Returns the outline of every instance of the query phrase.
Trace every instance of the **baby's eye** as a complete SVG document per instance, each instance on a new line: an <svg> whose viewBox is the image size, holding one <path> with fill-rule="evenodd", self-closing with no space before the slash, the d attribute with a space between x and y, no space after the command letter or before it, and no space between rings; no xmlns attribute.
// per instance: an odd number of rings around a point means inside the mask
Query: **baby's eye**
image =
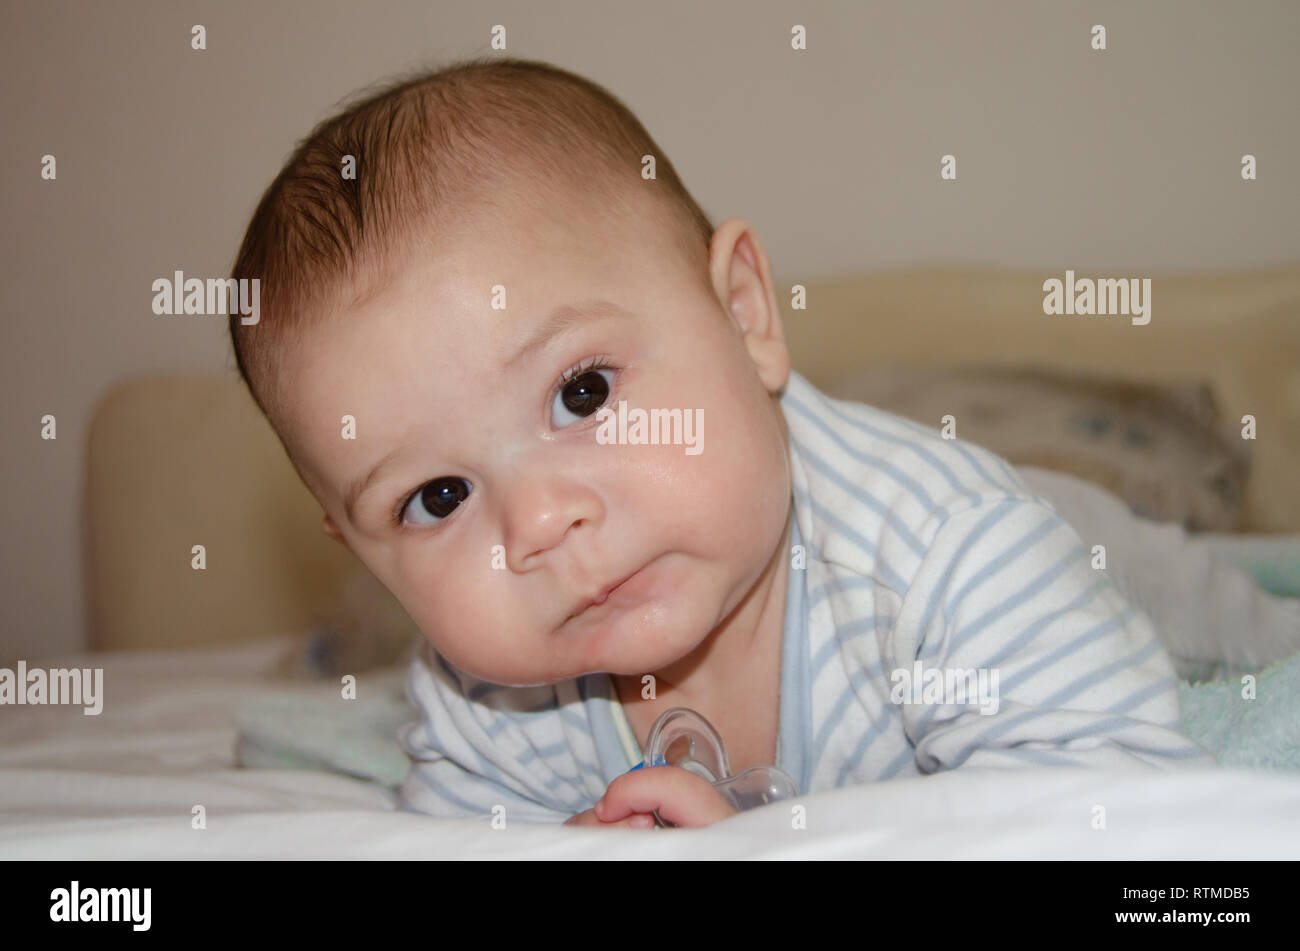
<svg viewBox="0 0 1300 951"><path fill-rule="evenodd" d="M408 513L412 513L412 521L416 524L426 524L440 520L448 516L470 494L471 488L469 483L459 477L442 477L427 483L413 495L405 506L399 520L404 522ZM413 516L421 507L433 517L423 521Z"/></svg>
<svg viewBox="0 0 1300 951"><path fill-rule="evenodd" d="M553 405L552 424L558 427L567 426L581 418L589 416L597 411L608 398L613 370L603 369L592 369L577 375L562 386L557 394Z"/></svg>

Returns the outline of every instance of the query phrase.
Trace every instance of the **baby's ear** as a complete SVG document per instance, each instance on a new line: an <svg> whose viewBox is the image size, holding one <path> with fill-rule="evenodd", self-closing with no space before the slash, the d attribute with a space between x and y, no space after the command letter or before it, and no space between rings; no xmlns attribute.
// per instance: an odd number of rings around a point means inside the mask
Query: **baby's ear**
<svg viewBox="0 0 1300 951"><path fill-rule="evenodd" d="M323 517L322 524L322 528L325 533L329 535L350 550L350 546L329 515L327 514Z"/></svg>

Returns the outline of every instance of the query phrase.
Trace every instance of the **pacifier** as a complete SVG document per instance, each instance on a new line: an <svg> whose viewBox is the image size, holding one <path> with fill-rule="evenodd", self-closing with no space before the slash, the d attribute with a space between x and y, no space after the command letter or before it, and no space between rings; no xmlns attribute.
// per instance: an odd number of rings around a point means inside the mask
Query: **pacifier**
<svg viewBox="0 0 1300 951"><path fill-rule="evenodd" d="M673 707L663 713L654 724L647 743L645 766L675 765L709 781L728 803L740 811L798 796L797 785L789 775L774 766L762 765L754 766L732 777L726 750L719 734L705 717L686 707ZM654 811L656 823L662 827L672 827Z"/></svg>

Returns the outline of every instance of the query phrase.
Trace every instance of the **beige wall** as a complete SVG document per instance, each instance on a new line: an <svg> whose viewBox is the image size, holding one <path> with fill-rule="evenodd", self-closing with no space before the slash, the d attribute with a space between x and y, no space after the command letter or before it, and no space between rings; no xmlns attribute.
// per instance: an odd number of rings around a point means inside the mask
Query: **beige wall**
<svg viewBox="0 0 1300 951"><path fill-rule="evenodd" d="M225 274L255 202L295 143L344 96L399 70L484 52L493 23L506 24L511 54L548 60L602 82L638 113L715 220L738 215L755 221L779 276L787 282L904 263L992 264L1132 276L1156 270L1266 266L1300 261L1300 119L1294 93L1300 86L1300 3L1158 2L837 3L754 0L660 3L476 3L247 0L198 4L123 0L111 3L7 3L0 61L5 143L0 198L5 230L2 394L4 540L0 656L77 649L84 643L80 535L83 447L93 406L113 382L148 371L231 372L223 322L152 315L150 283L178 268L195 277ZM1260 180L1242 183L1237 168L1246 151L1258 156ZM957 156L959 181L939 181L938 158L949 151ZM196 21L208 27L208 50L190 51L188 30ZM38 422L47 412L58 417L58 441L41 441ZM58 181L41 181L38 163L47 152L58 158ZM1109 50L1089 50L1089 27L1106 24ZM792 23L808 27L809 50L789 50Z"/></svg>

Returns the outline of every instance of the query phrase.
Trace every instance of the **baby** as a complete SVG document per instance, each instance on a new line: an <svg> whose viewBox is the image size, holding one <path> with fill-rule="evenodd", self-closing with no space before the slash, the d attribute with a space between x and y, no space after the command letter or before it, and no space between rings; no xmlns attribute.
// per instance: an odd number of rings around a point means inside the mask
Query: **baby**
<svg viewBox="0 0 1300 951"><path fill-rule="evenodd" d="M805 793L941 770L1059 765L1214 765L1213 757L1182 734L1174 673L1148 619L1124 600L1069 526L998 457L877 409L827 398L791 369L769 260L752 225L734 217L714 227L635 116L600 86L545 64L503 58L469 61L395 85L319 125L261 198L232 274L261 280L262 320L230 325L239 370L325 514L323 522L396 596L427 638L407 683L420 717L399 736L413 764L401 790L402 808L443 817L478 816L602 826L707 825L733 811L707 781L673 765L632 771L657 716L675 705L701 712L724 737L734 774L759 763L779 765Z"/></svg>

